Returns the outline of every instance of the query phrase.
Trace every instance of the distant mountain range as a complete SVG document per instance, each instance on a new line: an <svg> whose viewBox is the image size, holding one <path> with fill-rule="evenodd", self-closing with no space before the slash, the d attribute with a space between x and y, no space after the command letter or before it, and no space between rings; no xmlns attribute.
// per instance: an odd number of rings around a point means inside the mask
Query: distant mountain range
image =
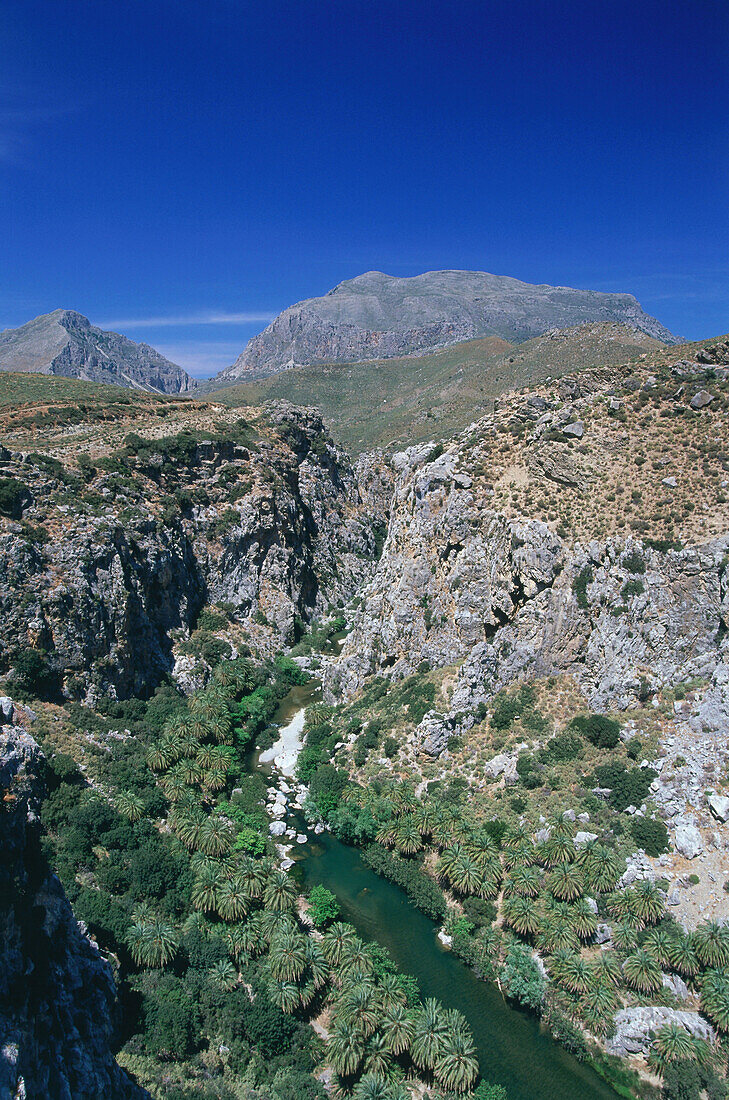
<svg viewBox="0 0 729 1100"><path fill-rule="evenodd" d="M147 344L138 344L119 334L105 331L93 325L81 314L71 310L59 309L34 319L19 328L0 331L0 370L65 376L94 382L109 383L150 392L171 394L184 393L194 388L196 383L182 368L173 363Z"/></svg>
<svg viewBox="0 0 729 1100"><path fill-rule="evenodd" d="M474 338L495 336L517 345L550 331L590 322L610 322L624 325L669 345L679 340L656 319L645 313L633 295L528 284L512 278L471 271L436 271L409 278L399 278L373 271L341 283L323 297L309 299L285 309L262 333L252 338L234 363L216 376L215 382L222 384L260 379L297 366L336 362L343 363L417 356Z"/></svg>

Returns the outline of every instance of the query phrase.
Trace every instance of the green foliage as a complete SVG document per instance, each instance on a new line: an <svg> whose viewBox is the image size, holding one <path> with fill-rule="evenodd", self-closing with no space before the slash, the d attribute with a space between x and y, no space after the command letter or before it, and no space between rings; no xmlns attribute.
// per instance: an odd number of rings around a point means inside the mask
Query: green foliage
<svg viewBox="0 0 729 1100"><path fill-rule="evenodd" d="M517 718L524 717L527 712L533 710L535 701L534 690L528 685L523 685L514 695L510 696L505 693L498 694L494 701L490 721L492 728L499 730L504 730L509 728Z"/></svg>
<svg viewBox="0 0 729 1100"><path fill-rule="evenodd" d="M582 745L580 739L566 731L551 738L539 752L539 760L545 764L557 764L572 761L582 753Z"/></svg>
<svg viewBox="0 0 729 1100"><path fill-rule="evenodd" d="M623 568L628 572L634 574L644 574L646 570L645 560L640 552L636 550L625 556L622 561Z"/></svg>
<svg viewBox="0 0 729 1100"><path fill-rule="evenodd" d="M642 581L637 578L633 578L624 584L621 590L621 595L623 599L625 599L642 594L644 591L644 586Z"/></svg>
<svg viewBox="0 0 729 1100"><path fill-rule="evenodd" d="M589 715L580 715L571 720L569 728L577 731L597 748L608 749L614 748L618 744L620 732L620 724L615 720L600 714L591 714Z"/></svg>
<svg viewBox="0 0 729 1100"><path fill-rule="evenodd" d="M334 894L321 884L316 884L309 893L309 914L316 928L320 929L339 917L340 911L339 905Z"/></svg>
<svg viewBox="0 0 729 1100"><path fill-rule="evenodd" d="M508 1100L508 1094L506 1089L502 1085L482 1081L477 1087L473 1093L473 1100Z"/></svg>
<svg viewBox="0 0 729 1100"><path fill-rule="evenodd" d="M652 780L657 776L655 770L648 767L628 769L622 761L614 761L597 767L594 773L597 786L611 789L609 800L612 807L619 812L624 811L629 805L640 806L648 796Z"/></svg>
<svg viewBox="0 0 729 1100"><path fill-rule="evenodd" d="M324 820L328 820L337 808L343 792L349 782L347 774L330 764L322 764L311 777L309 785L309 799Z"/></svg>
<svg viewBox="0 0 729 1100"><path fill-rule="evenodd" d="M634 817L631 822L630 829L635 843L646 852L648 856L655 858L668 850L669 842L669 834L663 820L644 817Z"/></svg>
<svg viewBox="0 0 729 1100"><path fill-rule="evenodd" d="M501 982L506 994L526 1006L535 1010L540 1008L543 1002L546 990L546 982L539 969L536 962L528 948L519 943L514 943L508 948L501 974Z"/></svg>
<svg viewBox="0 0 729 1100"><path fill-rule="evenodd" d="M578 606L584 610L589 610L589 602L587 596L587 587L594 581L594 573L591 566L585 565L576 575L573 582L573 589Z"/></svg>
<svg viewBox="0 0 729 1100"><path fill-rule="evenodd" d="M35 697L43 699L54 699L58 696L59 688L58 676L52 667L45 651L27 648L15 652L11 659L13 671L8 681L11 692L15 693L22 698Z"/></svg>
<svg viewBox="0 0 729 1100"><path fill-rule="evenodd" d="M372 844L362 850L362 860L364 864L379 874L400 886L408 895L413 903L430 918L436 921L442 921L446 912L446 902L442 892L434 881L415 864L385 850L377 844Z"/></svg>
<svg viewBox="0 0 729 1100"><path fill-rule="evenodd" d="M24 483L15 478L0 477L0 514L14 518L19 518L24 504L30 500L28 488Z"/></svg>

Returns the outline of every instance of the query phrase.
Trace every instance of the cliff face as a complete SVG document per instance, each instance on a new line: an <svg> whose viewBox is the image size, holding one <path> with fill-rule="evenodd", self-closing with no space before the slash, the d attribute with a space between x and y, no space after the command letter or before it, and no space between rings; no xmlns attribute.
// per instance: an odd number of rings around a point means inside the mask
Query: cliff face
<svg viewBox="0 0 729 1100"><path fill-rule="evenodd" d="M714 420L696 416L671 430L677 465L669 448L656 449L657 462L646 462L652 443L643 416L640 431L629 433L633 412L645 407L639 380L596 372L581 378L581 389L567 379L558 395L511 396L493 416L482 419L445 449L420 446L393 457L395 484L386 541L375 575L365 588L340 657L326 672L329 693L352 695L372 672L397 678L413 673L424 660L432 667L458 665L450 707L434 744L442 750L452 729L468 728L473 710L511 681L570 672L593 709L629 706L639 693L698 676L709 678L725 658L729 608L726 556L729 545L723 460L718 452L702 466L679 466L681 449L714 438L721 396L716 382ZM682 487L686 496L685 527L665 539ZM687 406L696 405L695 385L677 390ZM627 524L619 513L621 494L627 498ZM425 724L422 737L432 739L434 726ZM581 531L601 531L603 537L582 537ZM654 395L660 413L667 398ZM642 538L631 532L632 524L645 533Z"/></svg>
<svg viewBox="0 0 729 1100"><path fill-rule="evenodd" d="M0 539L0 619L4 625L0 650L8 656L30 644L51 654L61 675L94 694L109 691L122 697L152 686L173 667L173 633L184 638L204 604L225 603L262 649L278 653L293 637L297 621L321 615L329 606L349 599L374 567L375 540L371 525L373 505L362 501L350 462L325 436L319 416L282 406L271 413L260 435L246 446L227 440L190 441L172 454L162 442L130 456L124 476L99 470L83 487L67 485L71 472L35 465L32 456L6 452L2 471L28 487L20 522L8 522ZM47 542L34 541L23 524L42 525L52 536Z"/></svg>
<svg viewBox="0 0 729 1100"><path fill-rule="evenodd" d="M77 924L60 883L47 866L40 849L38 809L43 795L44 757L37 744L20 723L23 716L7 697L0 698L0 786L2 797L0 812L0 1017L0 1100L47 1097L54 1100L95 1100L99 1097L139 1100L149 1095L131 1082L115 1063L110 1049L117 1020L117 998L111 968Z"/></svg>
<svg viewBox="0 0 729 1100"><path fill-rule="evenodd" d="M434 271L411 278L396 278L375 271L344 282L322 297L306 300L285 310L262 333L251 339L235 363L218 376L221 382L261 378L299 364L360 361L415 355L481 336L493 335L518 344L550 330L588 322L618 322L670 344L675 338L656 319L646 314L632 295L528 284L511 278L480 272Z"/></svg>
<svg viewBox="0 0 729 1100"><path fill-rule="evenodd" d="M184 371L147 344L138 344L119 334L102 330L91 324L87 318L73 310L57 310L36 318L21 327L0 332L0 370L29 372L64 376L100 383L105 383L152 392L173 394L186 392L194 388L195 382Z"/></svg>

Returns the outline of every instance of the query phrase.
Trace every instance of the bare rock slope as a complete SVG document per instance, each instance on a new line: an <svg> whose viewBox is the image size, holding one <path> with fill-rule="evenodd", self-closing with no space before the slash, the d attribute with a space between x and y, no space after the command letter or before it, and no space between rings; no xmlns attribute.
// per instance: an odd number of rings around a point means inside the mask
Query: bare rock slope
<svg viewBox="0 0 729 1100"><path fill-rule="evenodd" d="M138 344L117 333L104 331L91 324L87 318L75 311L60 309L36 318L21 327L0 331L0 370L57 375L160 393L179 393L194 389L195 382L184 371L147 344Z"/></svg>
<svg viewBox="0 0 729 1100"><path fill-rule="evenodd" d="M466 340L491 334L518 344L548 331L587 322L616 322L627 325L669 344L676 340L660 322L645 313L632 295L528 284L511 278L480 272L456 271L429 272L412 278L397 278L373 271L339 284L323 297L309 299L285 309L262 333L251 340L233 365L217 376L220 383L261 378L300 364L362 361L420 354Z"/></svg>

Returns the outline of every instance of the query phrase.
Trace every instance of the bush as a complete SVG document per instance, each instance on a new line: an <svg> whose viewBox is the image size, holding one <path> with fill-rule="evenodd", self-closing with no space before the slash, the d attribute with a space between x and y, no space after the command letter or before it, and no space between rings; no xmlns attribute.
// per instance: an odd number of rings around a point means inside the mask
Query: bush
<svg viewBox="0 0 729 1100"><path fill-rule="evenodd" d="M328 820L330 815L337 809L341 796L349 781L346 773L329 764L323 764L315 771L310 780L309 787L309 798L316 808L323 819Z"/></svg>
<svg viewBox="0 0 729 1100"><path fill-rule="evenodd" d="M30 495L27 486L16 478L4 478L0 479L0 513L13 518L19 518L24 504L30 500Z"/></svg>
<svg viewBox="0 0 729 1100"><path fill-rule="evenodd" d="M546 990L546 982L536 962L528 948L521 944L514 943L508 949L501 973L501 983L507 995L528 1007L536 1010L540 1008L543 1002Z"/></svg>
<svg viewBox="0 0 729 1100"><path fill-rule="evenodd" d="M8 682L12 693L17 693L21 698L32 697L51 700L58 697L60 686L57 673L53 670L44 651L29 648L15 652L12 658L13 670Z"/></svg>
<svg viewBox="0 0 729 1100"><path fill-rule="evenodd" d="M362 860L365 865L405 890L411 900L425 915L438 922L443 921L447 908L443 893L437 885L418 865L403 859L383 849L378 844L372 844L362 850Z"/></svg>
<svg viewBox="0 0 729 1100"><path fill-rule="evenodd" d="M594 579L594 573L592 568L587 564L576 575L573 582L573 589L578 606L584 610L589 610L589 602L587 596L587 587Z"/></svg>
<svg viewBox="0 0 729 1100"><path fill-rule="evenodd" d="M606 749L614 748L618 744L620 732L620 724L615 720L599 714L577 716L571 722L569 728L577 731L596 747Z"/></svg>
<svg viewBox="0 0 729 1100"><path fill-rule="evenodd" d="M641 553L637 551L633 551L623 559L622 564L624 569L628 572L634 574L644 574L646 570L645 562Z"/></svg>
<svg viewBox="0 0 729 1100"><path fill-rule="evenodd" d="M633 578L625 583L621 591L622 598L625 599L642 594L644 591L644 586L642 581L636 578Z"/></svg>
<svg viewBox="0 0 729 1100"><path fill-rule="evenodd" d="M332 921L337 919L340 913L339 905L334 894L322 885L318 884L311 889L309 896L309 914L316 928L322 928Z"/></svg>
<svg viewBox="0 0 729 1100"><path fill-rule="evenodd" d="M597 785L601 787L611 789L609 800L613 808L622 813L630 805L638 807L643 803L648 795L651 783L658 773L649 767L628 769L622 761L614 761L610 763L596 767L594 774Z"/></svg>
<svg viewBox="0 0 729 1100"><path fill-rule="evenodd" d="M582 750L582 745L579 739L567 732L563 733L551 738L538 754L541 761L546 764L568 762L579 756Z"/></svg>
<svg viewBox="0 0 729 1100"><path fill-rule="evenodd" d="M630 828L632 836L638 847L643 849L648 856L655 858L668 850L669 837L667 828L662 820L643 817L635 817L631 822Z"/></svg>

